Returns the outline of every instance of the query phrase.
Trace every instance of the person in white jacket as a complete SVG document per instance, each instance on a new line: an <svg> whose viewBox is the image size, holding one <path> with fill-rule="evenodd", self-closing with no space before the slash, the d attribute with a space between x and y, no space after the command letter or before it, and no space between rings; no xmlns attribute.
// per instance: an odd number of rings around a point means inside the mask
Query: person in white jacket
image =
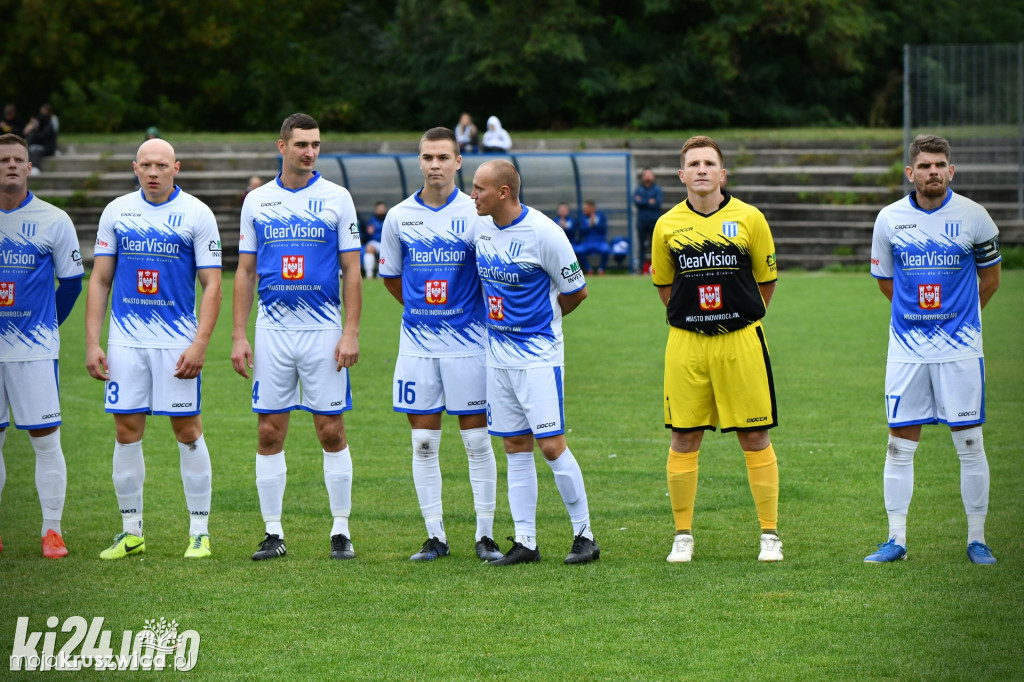
<svg viewBox="0 0 1024 682"><path fill-rule="evenodd" d="M482 138L481 151L487 153L506 153L511 149L512 143L510 135L502 126L500 121L497 117L492 115L487 119L487 129Z"/></svg>

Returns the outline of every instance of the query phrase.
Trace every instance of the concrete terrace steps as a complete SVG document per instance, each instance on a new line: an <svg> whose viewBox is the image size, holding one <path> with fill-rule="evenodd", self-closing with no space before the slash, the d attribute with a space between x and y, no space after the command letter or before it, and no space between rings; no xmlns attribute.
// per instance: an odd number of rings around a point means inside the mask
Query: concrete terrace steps
<svg viewBox="0 0 1024 682"><path fill-rule="evenodd" d="M905 194L902 176L902 139L891 140L834 142L725 141L722 145L729 176L728 187L737 197L762 209L773 230L780 266L812 269L837 264L862 266L868 261L873 223L880 208ZM76 223L86 260L91 260L97 222L103 208L110 200L135 188L131 167L138 143L62 145L62 154L44 160L42 174L29 179L32 191L65 207ZM262 142L197 143L172 141L183 167L177 183L213 208L221 231L226 268L234 268L237 256L238 224L242 192L252 174L268 179L277 172L279 162L275 144ZM1003 244L1024 244L1024 221L1017 219L1016 157L1002 144L981 144L955 149L957 170L954 188L985 205L999 225ZM639 140L624 136L620 139L515 139L514 153L631 152L637 177L641 168L651 166L665 193L665 209L685 198L685 189L677 178L679 147L684 140ZM324 143L322 153L375 154L415 154L418 137L396 141L364 140Z"/></svg>

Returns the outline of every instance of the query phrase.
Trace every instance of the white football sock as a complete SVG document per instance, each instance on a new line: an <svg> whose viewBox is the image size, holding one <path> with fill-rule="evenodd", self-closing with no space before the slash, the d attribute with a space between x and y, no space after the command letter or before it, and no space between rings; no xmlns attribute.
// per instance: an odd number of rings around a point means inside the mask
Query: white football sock
<svg viewBox="0 0 1024 682"><path fill-rule="evenodd" d="M190 518L190 535L209 533L208 524L211 505L212 483L212 470L209 452L202 433L194 443L178 443L181 475L186 503Z"/></svg>
<svg viewBox="0 0 1024 682"><path fill-rule="evenodd" d="M593 534L590 525L588 502L581 470L570 450L568 448L555 460L546 460L553 472L556 485L572 521L574 536L582 534L589 539L593 539Z"/></svg>
<svg viewBox="0 0 1024 682"><path fill-rule="evenodd" d="M989 498L990 473L983 442L982 427L978 426L968 429L951 432L952 439L961 464L961 495L967 517L968 531L967 544L977 541L984 544L984 530Z"/></svg>
<svg viewBox="0 0 1024 682"><path fill-rule="evenodd" d="M55 432L41 437L29 437L36 456L35 480L42 513L42 522L41 535L45 536L49 529L61 534L61 520L65 501L67 480L66 463L61 447L59 427Z"/></svg>
<svg viewBox="0 0 1024 682"><path fill-rule="evenodd" d="M376 259L375 254L367 252L363 254L362 261L363 268L366 278L372 278L374 274L374 267L376 263Z"/></svg>
<svg viewBox="0 0 1024 682"><path fill-rule="evenodd" d="M1 496L6 480L6 471L3 458L3 448L6 437L6 428L2 431L0 431L0 494Z"/></svg>
<svg viewBox="0 0 1024 682"><path fill-rule="evenodd" d="M411 439L413 452L412 461L412 473L419 503L429 537L436 537L443 542L448 542L443 529L442 482L439 460L440 430L411 429Z"/></svg>
<svg viewBox="0 0 1024 682"><path fill-rule="evenodd" d="M507 453L508 467L507 471L509 504L515 528L516 540L530 549L536 549L536 510L538 495L537 475L533 452Z"/></svg>
<svg viewBox="0 0 1024 682"><path fill-rule="evenodd" d="M283 529L281 521L287 470L284 451L271 455L263 455L257 454L255 466L256 482L262 516L265 523L267 534L276 535L283 539Z"/></svg>
<svg viewBox="0 0 1024 682"><path fill-rule="evenodd" d="M480 428L459 430L467 453L469 474L474 499L477 521L476 540L486 537L493 538L493 524L496 501L497 473L495 457L490 437L485 426Z"/></svg>
<svg viewBox="0 0 1024 682"><path fill-rule="evenodd" d="M323 464L325 484L328 492L330 510L333 518L331 536L342 534L350 538L349 527L348 523L351 509L351 496L353 476L353 465L349 449L347 445L343 450L336 452L323 451Z"/></svg>
<svg viewBox="0 0 1024 682"><path fill-rule="evenodd" d="M896 544L906 547L906 538L907 516L913 492L914 480L913 459L918 443L889 435L887 452L883 474L883 491L889 526L889 538L895 538Z"/></svg>
<svg viewBox="0 0 1024 682"><path fill-rule="evenodd" d="M112 477L119 508L122 518L122 531L143 538L143 491L145 476L145 467L141 440L130 444L115 443L113 456Z"/></svg>

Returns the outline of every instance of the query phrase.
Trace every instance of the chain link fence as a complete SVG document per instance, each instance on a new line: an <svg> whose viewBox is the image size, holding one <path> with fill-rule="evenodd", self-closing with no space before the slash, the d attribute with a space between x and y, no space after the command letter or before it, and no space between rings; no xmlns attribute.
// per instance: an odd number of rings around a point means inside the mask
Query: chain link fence
<svg viewBox="0 0 1024 682"><path fill-rule="evenodd" d="M926 133L941 135L950 141L953 155L951 160L956 169L954 184L956 190L985 205L998 224L1024 220L1024 43L983 45L904 45L904 151L917 134Z"/></svg>

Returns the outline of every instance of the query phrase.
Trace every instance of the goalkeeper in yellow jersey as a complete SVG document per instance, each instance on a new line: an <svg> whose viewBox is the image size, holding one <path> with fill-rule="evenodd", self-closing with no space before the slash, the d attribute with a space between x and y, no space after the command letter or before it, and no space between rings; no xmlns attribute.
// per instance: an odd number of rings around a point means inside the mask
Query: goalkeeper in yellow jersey
<svg viewBox="0 0 1024 682"><path fill-rule="evenodd" d="M666 308L670 328L665 357L664 410L666 427L672 430L667 468L669 494L677 529L668 562L690 562L694 551L692 524L696 493L699 450L705 430L735 431L745 456L749 480L760 524L760 561L782 561L783 555L777 528L779 482L777 462L768 431L777 425L777 410L769 355L761 322L775 289L777 277L774 243L767 222L759 210L729 195L724 188L726 177L721 150L711 138L697 135L682 146L679 176L687 191L687 199L669 210L657 221L652 242L653 281Z"/></svg>

